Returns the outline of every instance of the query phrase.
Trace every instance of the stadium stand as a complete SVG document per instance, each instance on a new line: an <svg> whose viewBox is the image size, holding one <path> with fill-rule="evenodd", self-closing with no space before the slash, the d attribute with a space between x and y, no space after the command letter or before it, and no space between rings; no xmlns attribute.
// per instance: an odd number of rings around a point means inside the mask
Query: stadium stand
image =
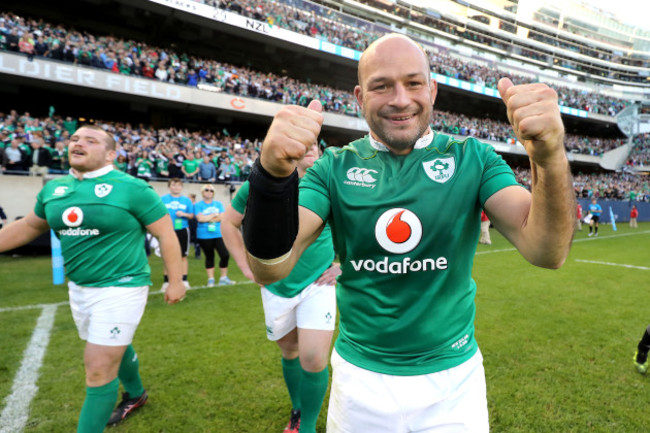
<svg viewBox="0 0 650 433"><path fill-rule="evenodd" d="M630 154L629 158L626 163L629 166L647 170L650 169L650 134L647 133L636 135L633 139L634 145Z"/></svg>
<svg viewBox="0 0 650 433"><path fill-rule="evenodd" d="M516 4L497 10L470 9L439 2L436 10L419 8L400 1L387 5L381 0L353 1L260 1L244 0L180 1L150 0L122 1L114 0L84 1L69 15L60 14L49 2L31 0L0 14L0 73L6 83L1 130L13 125L0 139L9 148L14 134L23 135L18 147L26 154L31 135L43 135L55 158L53 173L66 167L56 155L65 144L66 130L63 123L93 121L113 131L121 146L120 165L126 169L154 181L190 153L199 158L207 152L217 165L222 148L232 158L240 174L233 179L244 179L277 103L307 104L312 97L320 99L328 112L321 143L339 146L367 131L351 92L356 80L356 59L368 43L387 31L401 31L419 39L429 52L433 76L440 84L433 127L458 136L473 135L492 143L512 166L525 172L528 160L521 146L516 144L494 87L500 76L508 76L517 82L546 81L558 91L567 133L566 145L575 174L583 176L580 193L607 196L607 189L591 186L607 184L617 191L608 196L625 200L633 189L638 200L647 198L647 179L631 173L647 167L647 136L624 133L620 119L632 107L649 101L647 35L630 38L621 54L612 48L622 37L596 38L588 26L579 27L574 19L555 24L552 11L540 10L515 22ZM555 28L554 38L547 38L548 28ZM610 171L624 168L631 172L617 173ZM593 14L584 15L593 24Z"/></svg>
<svg viewBox="0 0 650 433"><path fill-rule="evenodd" d="M166 82L197 86L201 84L213 86L219 91L291 104L306 105L310 97L317 97L323 101L325 110L350 115L358 115L352 94L344 91L297 81L291 78L235 66L212 59L204 59L135 41L77 31L35 19L28 19L9 13L3 13L0 31L5 37L0 42L0 48L23 53L30 57L37 56L102 69L107 69L120 74L153 78ZM495 89L499 78L506 76L519 83L528 83L536 80L530 77L506 71L498 67L489 67L476 63L466 62L447 53L428 51L433 72ZM626 107L626 101L599 95L592 95L562 86L555 86L560 98L561 105L591 112L613 116ZM350 40L358 41L360 37L345 36L353 30L348 26L341 28L342 24L329 23L314 19L314 31L307 33L362 51L368 43L380 34L375 33L364 38L364 42L351 44ZM306 12L293 12L298 17L288 23L278 18L293 13L285 4L267 8L257 6L253 15L291 30L301 31L295 23L310 20L303 16ZM21 35L17 51L8 47L7 38L15 28ZM246 11L249 7L235 9Z"/></svg>

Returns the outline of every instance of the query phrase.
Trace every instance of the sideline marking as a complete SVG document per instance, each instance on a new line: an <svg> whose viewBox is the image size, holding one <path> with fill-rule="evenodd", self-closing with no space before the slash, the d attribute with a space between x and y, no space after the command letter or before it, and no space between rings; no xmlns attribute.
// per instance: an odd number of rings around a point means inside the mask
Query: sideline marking
<svg viewBox="0 0 650 433"><path fill-rule="evenodd" d="M513 247L513 248L500 249L496 250L491 250L476 252L475 255L479 255L495 253L504 252L508 252L517 251L517 249Z"/></svg>
<svg viewBox="0 0 650 433"><path fill-rule="evenodd" d="M216 285L210 286L206 285L200 286L191 286L187 291L199 290L208 289L214 289L232 287L247 284L257 284L252 281L248 280L249 281L243 281L235 282L235 284L225 285ZM150 288L149 296L160 295L164 296L164 292L162 292L158 289L152 290Z"/></svg>
<svg viewBox="0 0 650 433"><path fill-rule="evenodd" d="M624 233L608 235L604 236L583 238L573 240L572 244L573 243L592 241L603 239L615 238L629 236L639 235L646 234L650 234L650 229L645 231ZM476 252L475 255L492 254L490 253L508 252L517 251L517 249L513 247L504 249L492 250Z"/></svg>
<svg viewBox="0 0 650 433"><path fill-rule="evenodd" d="M5 400L6 404L0 416L0 433L12 433L21 432L27 423L30 403L38 390L36 383L46 350L49 342L51 331L53 327L57 304L50 304L42 307L42 312L38 320L30 341L24 352L20 368L17 372L13 382L11 394Z"/></svg>
<svg viewBox="0 0 650 433"><path fill-rule="evenodd" d="M621 237L638 235L650 233L650 230L646 230L644 231L634 232L630 232L626 233L616 234L595 237L589 237L576 240L572 241L575 242L594 241L600 239L604 239Z"/></svg>
<svg viewBox="0 0 650 433"><path fill-rule="evenodd" d="M599 264L613 266L628 268L644 270L650 270L650 268L648 267L639 266L624 264L613 263L609 262L597 261L587 260L577 259L574 261L586 263Z"/></svg>
<svg viewBox="0 0 650 433"><path fill-rule="evenodd" d="M23 306L9 307L0 308L0 312L15 311L33 309L42 309L47 307L54 306L58 307L59 306L68 305L68 301L63 301L61 302L49 304L36 304Z"/></svg>
<svg viewBox="0 0 650 433"><path fill-rule="evenodd" d="M5 398L5 406L0 416L0 433L19 433L23 431L29 418L29 407L38 390L36 383L39 377L39 372L49 341L54 322L56 310L60 306L70 304L66 301L49 304L39 304L23 306L0 308L0 312L14 311L41 308L42 311L27 347L24 352L21 365L14 378L11 394ZM188 290L196 290L221 287L220 286L200 286L192 287ZM151 291L148 296L163 295L159 290ZM232 286L254 283L251 281L237 282Z"/></svg>
<svg viewBox="0 0 650 433"><path fill-rule="evenodd" d="M4 312L24 310L35 309L39 309L51 306L60 306L69 305L69 301L62 301L57 303L45 304L37 304L20 306L10 307L6 307L0 308L0 313ZM256 284L251 280L247 281L236 282L232 285L221 285L223 286L216 285L211 287L206 285L204 286L191 286L189 291L194 290L206 289L211 288L224 288L228 287L241 285L246 284ZM163 295L165 294L161 292L157 289L153 291L150 287L149 296Z"/></svg>

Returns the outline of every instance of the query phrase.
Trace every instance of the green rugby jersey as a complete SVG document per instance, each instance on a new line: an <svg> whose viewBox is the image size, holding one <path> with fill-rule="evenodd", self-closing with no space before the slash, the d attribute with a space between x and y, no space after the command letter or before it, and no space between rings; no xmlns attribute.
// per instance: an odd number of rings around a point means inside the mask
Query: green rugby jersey
<svg viewBox="0 0 650 433"><path fill-rule="evenodd" d="M71 174L48 182L39 193L34 210L37 216L45 219L61 241L62 252L66 273L70 280L81 286L96 287L119 286L132 287L150 285L150 269L144 248L145 236L145 226L157 221L166 215L167 211L160 198L147 183L108 166L94 172L80 180Z"/></svg>
<svg viewBox="0 0 650 433"><path fill-rule="evenodd" d="M283 279L274 283L265 286L269 291L278 296L288 298L296 296L309 285L316 281L320 276L332 263L335 257L330 226L326 225L319 236L304 252L289 275ZM233 199L231 205L239 213L244 214L249 192L249 185L248 181L242 185Z"/></svg>
<svg viewBox="0 0 650 433"><path fill-rule="evenodd" d="M475 299L476 286L471 276L473 261L479 235L481 207L491 195L505 187L517 184L512 171L492 147L473 138L457 141L448 135L431 133L419 140L410 154L402 156L391 154L386 147L366 136L340 149L329 148L307 173L300 185L300 204L316 213L331 225L335 249L341 262L342 274L337 281L337 303L340 313L340 333L335 344L338 353L349 362L368 370L395 375L419 375L443 370L459 365L476 353L477 345L474 336Z"/></svg>

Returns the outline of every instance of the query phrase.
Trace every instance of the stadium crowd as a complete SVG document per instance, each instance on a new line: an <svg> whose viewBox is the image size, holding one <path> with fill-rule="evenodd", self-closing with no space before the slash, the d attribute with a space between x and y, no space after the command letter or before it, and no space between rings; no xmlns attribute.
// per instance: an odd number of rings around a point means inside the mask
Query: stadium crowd
<svg viewBox="0 0 650 433"><path fill-rule="evenodd" d="M200 3L231 11L260 21L264 21L296 32L323 39L336 44L361 51L371 42L382 34L391 30L387 26L371 22L345 14L341 14L328 7L300 0L286 0L261 3L251 0L192 0ZM552 50L545 52L513 45L511 40L500 39L471 29L459 22L453 22L405 8L397 3L389 4L379 0L359 0L359 2L423 25L467 40L496 48L506 52L511 52L549 64L556 63L565 68L586 72L596 76L604 76L627 81L643 81L643 77L612 71L604 71L591 65L576 62L573 58L554 56ZM620 58L612 52L600 49L596 51L592 47L556 37L551 39L533 28L529 33L530 38L544 43L550 46L556 46L588 56L625 64L633 63L637 66L643 66L643 60L634 61ZM501 28L514 33L514 27L501 21ZM573 92L578 93L574 90L566 88L567 96L574 98ZM608 111L595 111L606 106L592 107L593 111L604 114ZM535 19L540 22L543 17L536 13ZM619 100L614 105L626 103ZM607 104L614 99L608 98Z"/></svg>
<svg viewBox="0 0 650 433"><path fill-rule="evenodd" d="M625 171L616 172L585 174L581 173L575 174L573 179L576 198L591 198L617 200L642 201L650 202L650 185L648 176L639 175ZM516 178L519 183L529 189L531 186L531 178L530 169L518 167L513 167Z"/></svg>
<svg viewBox="0 0 650 433"><path fill-rule="evenodd" d="M96 121L114 136L117 146L116 168L145 180L177 177L192 182L226 183L246 180L253 163L258 156L261 143L261 139L241 137L223 128L219 131L191 131L175 128L154 128L149 126L107 121ZM67 161L67 147L70 136L80 124L76 119L55 115L44 118L33 117L29 112L20 114L13 110L7 113L0 113L0 161L3 172L15 174L35 173L34 167L43 163L34 156L38 148L48 149L49 155L45 171L53 174L66 173L69 168ZM650 193L647 176L638 176L628 173L589 174L575 176L576 194L581 197L598 197L650 201ZM474 136L480 139L515 143L509 124L485 119L468 118L457 114L435 111L433 129L460 136ZM599 140L569 135L566 141L568 151L572 145L595 152L603 152L603 147L596 150L591 145ZM528 170L515 167L517 179L521 184L530 186L530 174ZM646 150L646 159L650 150L650 136L646 134L637 140ZM621 144L614 140L600 140L600 146L615 146Z"/></svg>
<svg viewBox="0 0 650 433"><path fill-rule="evenodd" d="M515 138L509 122L499 121L491 119L470 117L460 114L434 110L434 120L432 125L433 129L450 134L465 136L473 136L485 140L515 144ZM602 156L605 152L612 150L625 144L626 139L608 139L570 134L565 135L565 146L568 152L596 156Z"/></svg>
<svg viewBox="0 0 650 433"><path fill-rule="evenodd" d="M253 97L286 104L307 104L312 97L320 99L326 111L357 116L357 105L352 94L325 86L302 82L286 76L256 71L247 68L213 60L200 58L130 40L125 40L109 36L97 36L32 19L26 19L10 13L1 13L0 18L0 49L71 63L83 66L110 70L116 73L153 79L169 83L183 84L196 87L200 84L210 85L220 91L237 95Z"/></svg>
<svg viewBox="0 0 650 433"><path fill-rule="evenodd" d="M156 129L142 125L133 125L126 123L99 121L95 122L114 136L117 147L116 168L143 179L179 177L192 181L205 181L223 183L245 179L253 162L257 157L261 142L231 135L225 128L215 132L195 132L174 128ZM52 154L48 168L50 173L66 173L69 168L67 157L67 149L70 135L79 127L77 120L67 117L55 116L42 119L32 117L28 111L22 114L12 111L6 114L0 113L0 157L3 172L25 174L37 163L34 153L41 143Z"/></svg>
<svg viewBox="0 0 650 433"><path fill-rule="evenodd" d="M626 164L631 167L650 168L650 133L636 135L633 139L633 146Z"/></svg>
<svg viewBox="0 0 650 433"><path fill-rule="evenodd" d="M258 3L250 0L213 0L202 2L224 9L297 32L324 39L335 44L362 51L368 44L382 34L378 28L373 31L374 24L354 18L348 17L348 23L340 15L331 9L296 0L287 0L283 3L277 2ZM488 66L475 62L460 59L427 45L432 71L447 76L486 86L495 89L499 78L506 76L518 83L533 82L532 78L500 69L494 61ZM626 101L601 95L588 91L582 91L562 86L554 86L560 97L560 104L569 107L578 108L590 112L613 116L626 107ZM429 25L457 36L456 27L426 16ZM488 36L474 35L470 39L492 45ZM531 57L539 57L536 52L530 51L521 54ZM506 50L510 48L509 44L501 43L500 48ZM286 17L294 18L287 21ZM395 9L401 9L396 4ZM309 10L300 9L301 6Z"/></svg>
<svg viewBox="0 0 650 433"><path fill-rule="evenodd" d="M183 177L193 180L212 180L219 182L244 180L259 150L259 139L240 137L238 133L232 136L225 128L215 132L188 131L171 128L156 129L151 127L105 121L101 123L113 134L118 145L118 168L144 178L161 177ZM33 143L42 141L45 148L49 149L52 157L47 166L54 172L66 171L66 149L69 136L74 130L78 122L70 117L52 116L44 118L34 117L28 112L20 114L13 110L6 114L0 113L0 161L3 171L27 172L33 164ZM516 144L512 129L507 122L477 118L434 109L433 129L459 136L473 136L483 140ZM596 138L566 134L566 145L569 152L599 156L605 152L624 144L624 140ZM207 162L212 162L216 171L214 175Z"/></svg>
<svg viewBox="0 0 650 433"><path fill-rule="evenodd" d="M563 57L554 54L555 50L528 49L521 46L517 46L508 38L498 37L486 34L479 30L474 30L462 21L451 21L441 16L437 17L432 13L422 13L395 2L387 3L381 0L358 0L359 2L423 25L434 28L454 36L533 59L549 64L556 63L562 67L604 77L633 82L644 82L646 78L637 74L623 71L605 70L592 64L577 62L573 55ZM528 33L529 38L554 47L559 47L572 52L614 63L644 67L648 67L650 60L647 56L633 54L629 57L622 57L620 53L600 47L596 49L592 46L562 37L561 33L554 34L550 37L533 26ZM569 25L565 20L562 24L562 30L587 38L606 41L603 37L592 32L588 33L578 27ZM559 28L557 18L544 15L538 12L533 15L533 21ZM499 24L499 29L512 33L516 32L514 20L510 23L503 19ZM483 17L479 14L470 18L480 22Z"/></svg>
<svg viewBox="0 0 650 433"><path fill-rule="evenodd" d="M142 77L191 86L208 85L218 91L263 99L285 104L306 105L311 98L320 99L326 111L353 116L360 116L352 93L331 87L298 81L290 77L257 71L212 59L205 59L163 48L151 46L145 43L108 36L99 36L30 18L21 17L9 12L0 13L0 49L91 67L110 70L116 73ZM278 2L257 3L250 0L221 0L213 5L298 32L325 39L333 43L361 50L381 34L364 32L364 27L354 27L332 19L338 17L331 9L327 9L323 16ZM533 78L499 69L496 64L486 65L464 61L440 50L430 50L429 54L432 71L447 76L493 88L501 77L506 76L519 83L533 82ZM561 105L612 116L625 108L625 101L592 92L555 86Z"/></svg>

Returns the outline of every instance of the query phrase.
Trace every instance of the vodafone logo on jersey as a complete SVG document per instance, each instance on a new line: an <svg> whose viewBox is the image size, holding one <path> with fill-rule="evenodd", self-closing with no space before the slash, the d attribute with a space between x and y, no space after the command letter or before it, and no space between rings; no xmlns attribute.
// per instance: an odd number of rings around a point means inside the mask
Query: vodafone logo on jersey
<svg viewBox="0 0 650 433"><path fill-rule="evenodd" d="M63 223L69 228L58 231L59 235L64 236L98 236L101 232L97 229L83 229L79 228L84 219L84 212L78 207L70 207L63 212L62 217Z"/></svg>
<svg viewBox="0 0 650 433"><path fill-rule="evenodd" d="M83 211L78 207L70 207L63 212L62 217L63 222L66 226L71 227L78 227L82 224L84 216Z"/></svg>
<svg viewBox="0 0 650 433"><path fill-rule="evenodd" d="M382 214L377 221L375 228L375 235L379 245L387 251L394 254L404 254L413 250L419 243L422 237L422 224L418 217L412 212L403 208L395 208L387 211Z"/></svg>
<svg viewBox="0 0 650 433"><path fill-rule="evenodd" d="M416 214L405 208L393 208L383 213L378 219L375 226L375 236L380 246L386 251L393 254L405 254L414 250L422 242L423 230L422 223ZM385 274L403 275L413 272L420 272L443 271L448 269L449 265L446 257L414 259L408 255L397 259L387 255L380 259L361 258L350 260L351 268L357 272L367 272Z"/></svg>

